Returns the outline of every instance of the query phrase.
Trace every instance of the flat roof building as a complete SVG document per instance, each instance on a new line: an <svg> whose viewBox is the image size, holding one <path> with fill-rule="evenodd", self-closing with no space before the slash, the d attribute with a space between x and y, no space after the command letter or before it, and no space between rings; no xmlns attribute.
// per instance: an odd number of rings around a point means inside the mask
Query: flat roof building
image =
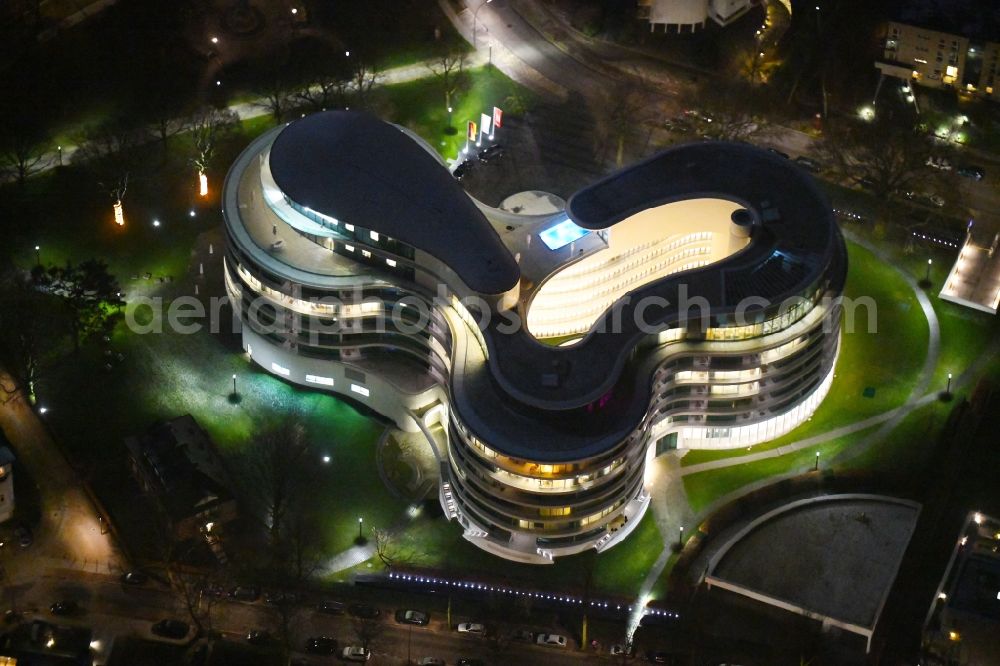
<svg viewBox="0 0 1000 666"><path fill-rule="evenodd" d="M412 133L363 114L340 111L311 115L259 137L240 155L226 179L223 209L227 230L226 288L242 323L243 347L255 364L288 381L348 397L389 418L406 431L424 431L441 464L440 500L448 516L461 524L469 541L500 556L532 563L620 542L637 524L649 503L645 474L648 459L671 448L740 448L778 436L807 419L828 390L839 345L840 296L846 273L846 251L828 203L807 174L782 158L743 144L703 143L675 147L583 189L561 210L530 215L488 207L467 195L432 148ZM428 430L440 424L448 441L439 446Z"/></svg>

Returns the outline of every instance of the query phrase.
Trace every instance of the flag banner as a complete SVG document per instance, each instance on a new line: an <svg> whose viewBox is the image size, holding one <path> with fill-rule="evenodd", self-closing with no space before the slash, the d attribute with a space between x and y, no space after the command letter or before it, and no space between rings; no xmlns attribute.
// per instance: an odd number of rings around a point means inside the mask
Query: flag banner
<svg viewBox="0 0 1000 666"><path fill-rule="evenodd" d="M475 121L470 120L468 123L467 138L470 140L475 140L477 137L477 126Z"/></svg>
<svg viewBox="0 0 1000 666"><path fill-rule="evenodd" d="M490 135L491 131L492 119L490 115L482 112L481 117L481 126L480 130L481 134L486 135Z"/></svg>
<svg viewBox="0 0 1000 666"><path fill-rule="evenodd" d="M493 107L493 123L494 129L503 127L502 126L503 111L498 107Z"/></svg>

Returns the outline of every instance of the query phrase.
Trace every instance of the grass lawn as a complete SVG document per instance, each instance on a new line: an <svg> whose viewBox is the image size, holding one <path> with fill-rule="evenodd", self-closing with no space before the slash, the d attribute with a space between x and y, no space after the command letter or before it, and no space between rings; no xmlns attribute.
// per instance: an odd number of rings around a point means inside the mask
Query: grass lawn
<svg viewBox="0 0 1000 666"><path fill-rule="evenodd" d="M518 95L525 99L530 99L529 92L492 67L482 67L465 71L466 84L452 99L452 125L456 132L448 134L448 115L444 92L439 80L433 77L407 83L388 86L384 89L391 106L390 119L414 131L430 143L446 159L454 158L465 145L465 133L468 121L473 120L479 125L480 113L491 114L493 106L504 107L505 100L512 95Z"/></svg>
<svg viewBox="0 0 1000 666"><path fill-rule="evenodd" d="M926 355L928 327L916 297L896 270L882 262L869 251L854 243L848 243L849 267L845 296L852 299L869 298L875 303L877 318L874 332L868 332L866 308L857 309L853 330L842 326L841 349L835 377L828 395L811 419L786 435L753 447L754 451L768 450L792 443L897 407L907 399L915 384ZM747 454L745 449L718 451L698 450L688 452L681 461L684 466ZM865 387L876 388L875 397L863 397Z"/></svg>
<svg viewBox="0 0 1000 666"><path fill-rule="evenodd" d="M596 556L591 552L559 559L552 565L528 565L507 561L485 552L464 539L460 526L441 517L417 519L399 533L393 545L397 567L439 571L469 579L503 582L515 587L583 593L588 566L592 566L592 589L595 594L626 598L635 596L645 576L663 550L663 541L651 512L647 512L633 533L623 542ZM374 570L363 566L358 569L368 573L379 570L381 562L373 559ZM347 579L344 571L333 579Z"/></svg>
<svg viewBox="0 0 1000 666"><path fill-rule="evenodd" d="M812 469L815 462L816 452L820 452L820 467L825 468L830 460L842 450L874 430L877 426L848 436L831 440L818 446L777 457L689 475L683 478L685 490L690 505L695 514L699 514L716 500L751 483L795 471L803 472Z"/></svg>

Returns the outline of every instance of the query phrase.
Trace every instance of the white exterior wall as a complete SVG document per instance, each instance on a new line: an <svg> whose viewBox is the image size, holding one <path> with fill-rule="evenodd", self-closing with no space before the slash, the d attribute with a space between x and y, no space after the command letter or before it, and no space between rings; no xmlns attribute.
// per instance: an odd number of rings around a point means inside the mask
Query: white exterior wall
<svg viewBox="0 0 1000 666"><path fill-rule="evenodd" d="M367 406L376 412L390 419L401 429L408 432L416 432L421 429L410 414L447 402L444 391L436 385L417 393L407 393L373 371L354 367L339 361L306 357L274 344L244 325L242 329L243 347L252 361L269 373L299 385L315 390L320 390L340 395ZM446 416L447 409L433 409L428 413L435 415L424 425L432 425ZM345 372L348 367L365 374L366 380L362 382L347 378ZM333 386L317 381L333 380Z"/></svg>
<svg viewBox="0 0 1000 666"><path fill-rule="evenodd" d="M649 20L651 24L662 24L694 27L703 25L708 17L709 0L653 0L650 7Z"/></svg>

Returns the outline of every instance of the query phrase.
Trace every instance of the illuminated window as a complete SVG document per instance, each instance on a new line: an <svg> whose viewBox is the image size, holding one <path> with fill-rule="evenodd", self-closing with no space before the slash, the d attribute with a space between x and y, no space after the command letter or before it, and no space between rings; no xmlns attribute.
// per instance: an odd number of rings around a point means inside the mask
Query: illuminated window
<svg viewBox="0 0 1000 666"><path fill-rule="evenodd" d="M541 232L539 236L546 246L551 250L557 250L589 234L589 231L580 227L568 219L567 219Z"/></svg>
<svg viewBox="0 0 1000 666"><path fill-rule="evenodd" d="M371 240L378 242L380 238L379 233L374 231L370 231L369 233Z"/></svg>
<svg viewBox="0 0 1000 666"><path fill-rule="evenodd" d="M334 379L332 378L307 374L306 379L307 382L325 386L334 386Z"/></svg>
<svg viewBox="0 0 1000 666"><path fill-rule="evenodd" d="M370 258L372 255L370 251L366 250L362 250L362 255L366 258Z"/></svg>
<svg viewBox="0 0 1000 666"><path fill-rule="evenodd" d="M368 388L361 386L357 384L351 384L350 390L353 392L366 397L370 397L370 391Z"/></svg>
<svg viewBox="0 0 1000 666"><path fill-rule="evenodd" d="M346 223L345 224L345 229L348 231L354 231L354 225Z"/></svg>
<svg viewBox="0 0 1000 666"><path fill-rule="evenodd" d="M285 376L290 376L290 371L289 369L272 362L271 367L272 371L276 373Z"/></svg>
<svg viewBox="0 0 1000 666"><path fill-rule="evenodd" d="M387 258L386 260L386 264L391 267L395 267L398 265L397 264L396 260Z"/></svg>
<svg viewBox="0 0 1000 666"><path fill-rule="evenodd" d="M956 66L948 65L945 70L946 76L953 77L957 77L958 73L958 70Z"/></svg>
<svg viewBox="0 0 1000 666"><path fill-rule="evenodd" d="M546 517L568 516L571 512L571 507L556 507L552 508L542 508L538 511L540 515Z"/></svg>
<svg viewBox="0 0 1000 666"><path fill-rule="evenodd" d="M345 244L345 246L344 246L346 250L353 253L355 251L355 247L353 245Z"/></svg>

